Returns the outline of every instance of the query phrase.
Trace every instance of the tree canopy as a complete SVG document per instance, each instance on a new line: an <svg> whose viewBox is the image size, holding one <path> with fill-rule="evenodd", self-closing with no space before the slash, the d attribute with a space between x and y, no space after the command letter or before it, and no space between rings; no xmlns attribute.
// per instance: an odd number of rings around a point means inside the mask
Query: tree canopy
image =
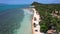
<svg viewBox="0 0 60 34"><path fill-rule="evenodd" d="M51 26L51 24L55 26L57 31L60 31L60 18L54 17L51 15L53 10L58 10L60 13L60 4L44 4L36 2L32 2L34 3L30 4L36 6L34 7L39 13L41 17L41 21L40 24L41 28L39 29L43 32L46 32L48 30L49 26L50 24ZM60 15L60 14L59 13L59 15Z"/></svg>

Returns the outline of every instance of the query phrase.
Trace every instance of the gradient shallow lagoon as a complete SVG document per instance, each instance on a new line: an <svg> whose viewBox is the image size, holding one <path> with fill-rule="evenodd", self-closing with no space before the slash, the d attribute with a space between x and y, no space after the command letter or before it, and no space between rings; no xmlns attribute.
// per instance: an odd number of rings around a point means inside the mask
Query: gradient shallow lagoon
<svg viewBox="0 0 60 34"><path fill-rule="evenodd" d="M32 16L33 14L28 11L25 11L21 9L17 8L10 9L12 8L4 10L3 10L2 6L0 9L2 8L2 11L0 11L0 34L32 34L32 30L31 25ZM4 9L7 8L6 6Z"/></svg>

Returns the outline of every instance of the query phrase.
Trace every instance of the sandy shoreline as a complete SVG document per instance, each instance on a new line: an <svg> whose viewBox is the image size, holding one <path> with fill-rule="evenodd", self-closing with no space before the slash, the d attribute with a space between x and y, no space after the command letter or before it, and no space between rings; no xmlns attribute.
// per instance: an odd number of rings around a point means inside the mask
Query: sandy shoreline
<svg viewBox="0 0 60 34"><path fill-rule="evenodd" d="M38 13L35 9L36 8L32 8L34 12L32 22L32 30L33 34L40 34L40 24L39 26L40 19L39 21L40 17ZM33 24L35 24L33 23L38 24L35 28ZM34 18L35 16L37 20L35 21L34 22ZM36 30L38 31L35 31Z"/></svg>
<svg viewBox="0 0 60 34"><path fill-rule="evenodd" d="M26 8L22 9L25 10L26 12L26 10L30 12L28 13L33 13L32 22L32 34L41 34L40 31L40 25L39 24L40 20L40 16L36 10L34 9L36 8ZM34 27L34 23L38 24L38 26ZM37 20L35 21L34 22L34 18L35 16ZM39 30L37 32L34 30Z"/></svg>

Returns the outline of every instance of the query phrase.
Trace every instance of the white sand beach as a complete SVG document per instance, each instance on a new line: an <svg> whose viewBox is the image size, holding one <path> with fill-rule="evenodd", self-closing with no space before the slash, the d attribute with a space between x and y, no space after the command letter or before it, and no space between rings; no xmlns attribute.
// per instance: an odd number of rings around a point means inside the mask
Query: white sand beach
<svg viewBox="0 0 60 34"><path fill-rule="evenodd" d="M34 13L32 21L32 28L33 34L41 34L40 31L40 24L39 26L40 19L39 21L40 17L38 13L35 9L36 8L32 8L34 12ZM34 23L38 25L35 27L34 27L33 23L34 25ZM34 18L35 16L36 20L35 22ZM36 30L37 30L37 31L36 32Z"/></svg>

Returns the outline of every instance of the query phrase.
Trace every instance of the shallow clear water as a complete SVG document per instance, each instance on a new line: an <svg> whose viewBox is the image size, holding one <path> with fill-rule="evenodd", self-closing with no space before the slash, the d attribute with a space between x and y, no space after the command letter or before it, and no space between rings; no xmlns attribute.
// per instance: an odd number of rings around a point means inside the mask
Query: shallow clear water
<svg viewBox="0 0 60 34"><path fill-rule="evenodd" d="M17 33L15 34L32 34L32 28L30 27L32 27L31 23L32 19L32 15L33 14L29 13L29 11L24 11L24 18L22 22L21 21L21 26L18 30L17 28Z"/></svg>
<svg viewBox="0 0 60 34"><path fill-rule="evenodd" d="M3 8L1 6L0 10L2 8L2 9L0 12L0 34L32 34L31 22L32 18L32 13L31 12L26 10L26 11L23 10L19 8L15 8L11 9L11 7L9 10L7 7L4 7ZM8 9L4 9L6 8Z"/></svg>

